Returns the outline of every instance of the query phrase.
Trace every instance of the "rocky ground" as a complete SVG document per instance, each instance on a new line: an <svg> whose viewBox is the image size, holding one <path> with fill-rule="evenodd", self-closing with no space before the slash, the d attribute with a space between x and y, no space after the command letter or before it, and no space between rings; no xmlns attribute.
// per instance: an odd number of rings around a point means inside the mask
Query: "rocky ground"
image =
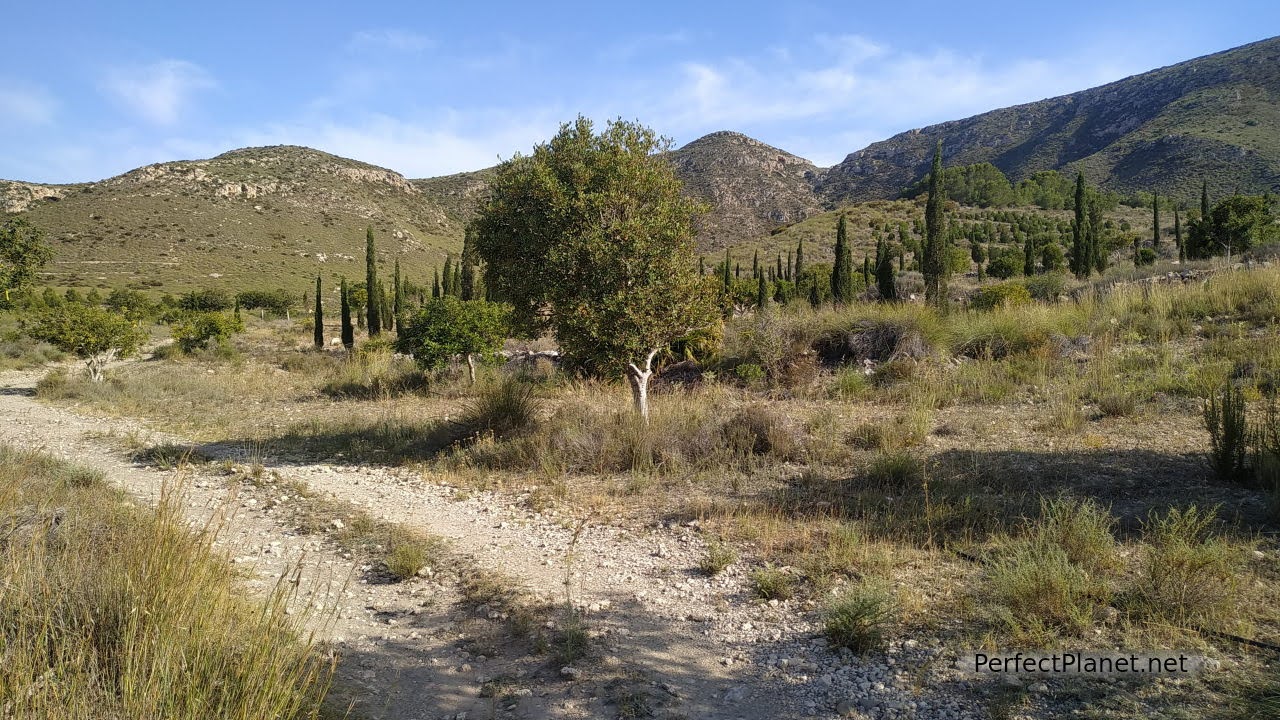
<svg viewBox="0 0 1280 720"><path fill-rule="evenodd" d="M300 569L303 589L296 605L315 608L315 629L341 658L335 695L352 705L356 717L393 719L665 717L670 718L983 718L1013 690L1022 712L1035 717L1057 716L1049 685L1033 682L1007 688L958 671L956 653L933 638L895 638L886 651L863 658L831 649L821 634L819 610L811 600L761 601L752 598L745 568L737 564L711 579L697 569L706 549L695 524L623 529L602 518L574 518L565 511L541 511L522 494L492 494L428 483L409 470L302 462L254 455L251 448L204 446L200 452L219 459L175 473L132 462L120 438L147 445L183 441L133 422L89 417L39 403L33 398L38 372L0 374L0 442L33 448L99 468L116 484L152 504L179 476L192 523L225 516L217 545L246 573L245 586L264 593L282 576ZM381 568L361 561L325 535L302 532L290 507L298 502L298 480L317 495L447 540L453 557L523 585L554 608L544 622L559 627L571 622L566 604L574 605L590 639L585 655L562 664L554 648L539 648L512 636L501 608L462 601L458 567L433 567L408 582L391 582ZM261 482L234 481L248 464L262 465Z"/></svg>

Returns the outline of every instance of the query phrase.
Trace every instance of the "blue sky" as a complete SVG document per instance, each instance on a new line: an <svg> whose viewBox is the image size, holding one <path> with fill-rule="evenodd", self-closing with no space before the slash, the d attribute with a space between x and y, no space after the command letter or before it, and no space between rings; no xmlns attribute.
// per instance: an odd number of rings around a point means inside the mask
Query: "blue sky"
<svg viewBox="0 0 1280 720"><path fill-rule="evenodd" d="M1280 33L1280 3L1270 0L1198 2L994 2L600 3L402 2L72 2L12 4L4 10L6 62L0 66L0 178L45 182L98 180L151 162L209 157L236 147L282 143L306 145L422 177L483 168L552 136L559 125L580 113L601 121L614 117L639 120L682 144L715 130L737 130L827 166L870 143L900 131L1074 91Z"/></svg>

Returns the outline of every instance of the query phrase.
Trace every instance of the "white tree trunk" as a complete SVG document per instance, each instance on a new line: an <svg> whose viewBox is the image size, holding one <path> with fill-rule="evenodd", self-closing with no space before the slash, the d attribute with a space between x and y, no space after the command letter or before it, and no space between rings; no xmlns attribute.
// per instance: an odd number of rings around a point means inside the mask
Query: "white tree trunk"
<svg viewBox="0 0 1280 720"><path fill-rule="evenodd" d="M104 368L117 354L117 349L111 349L103 353L88 357L86 361L88 373L91 381L96 383L104 381Z"/></svg>
<svg viewBox="0 0 1280 720"><path fill-rule="evenodd" d="M476 380L476 365L474 355L470 353L466 353L465 355L468 367L469 384L474 387Z"/></svg>
<svg viewBox="0 0 1280 720"><path fill-rule="evenodd" d="M647 426L649 419L649 413L647 387L649 381L653 373L652 361L660 349L656 348L650 351L646 357L643 370L633 363L628 364L628 377L632 390L635 408Z"/></svg>

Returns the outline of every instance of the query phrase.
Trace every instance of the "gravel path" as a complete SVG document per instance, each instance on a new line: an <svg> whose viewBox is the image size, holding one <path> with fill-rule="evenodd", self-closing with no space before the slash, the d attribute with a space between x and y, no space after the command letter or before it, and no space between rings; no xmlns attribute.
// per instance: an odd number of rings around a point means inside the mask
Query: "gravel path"
<svg viewBox="0 0 1280 720"><path fill-rule="evenodd" d="M714 579L696 570L705 548L695 526L657 527L645 531L625 530L597 520L588 523L577 538L570 589L593 639L587 657L566 668L522 649L503 632L497 611L461 604L454 576L444 569L405 583L390 583L321 536L302 534L289 520L290 490L285 483L229 484L226 477L203 465L187 474L184 502L194 523L231 509L218 544L234 562L246 566L249 588L267 590L287 568L300 565L311 605L333 611L331 621L317 628L341 656L337 694L353 703L358 716L399 720L419 719L660 717L765 719L857 717L952 718L985 717L973 684L954 669L954 658L931 640L895 640L887 652L863 658L832 652L818 632L818 614L803 600L760 602L750 598L745 569L736 564ZM399 469L295 463L267 457L260 462L283 480L302 480L312 491L365 509L371 515L446 538L454 552L472 558L478 566L518 580L542 598L564 601L567 553L574 536L575 518L533 511L516 496L457 491ZM133 421L90 417L36 402L33 391L39 373L0 373L0 441L39 450L101 469L112 482L152 504L175 475L133 463L120 448L119 436L131 436L147 444L185 441ZM243 449L205 446L202 453L244 463Z"/></svg>

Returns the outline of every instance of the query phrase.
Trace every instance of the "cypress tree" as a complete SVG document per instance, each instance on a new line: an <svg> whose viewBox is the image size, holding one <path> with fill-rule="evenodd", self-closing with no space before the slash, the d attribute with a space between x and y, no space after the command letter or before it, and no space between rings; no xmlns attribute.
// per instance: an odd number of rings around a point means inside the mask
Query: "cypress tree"
<svg viewBox="0 0 1280 720"><path fill-rule="evenodd" d="M1187 258L1184 240L1182 235L1182 231L1180 219L1180 214L1178 206L1174 204L1174 223L1175 243L1177 248L1180 263L1185 263Z"/></svg>
<svg viewBox="0 0 1280 720"><path fill-rule="evenodd" d="M794 277L797 283L801 280L804 267L804 262L803 239L799 239L795 254Z"/></svg>
<svg viewBox="0 0 1280 720"><path fill-rule="evenodd" d="M1074 210L1073 235L1071 269L1078 278L1087 278L1091 272L1092 264L1092 253L1087 244L1085 207L1086 201L1085 182L1083 173L1079 171L1076 182L1074 200L1075 206Z"/></svg>
<svg viewBox="0 0 1280 720"><path fill-rule="evenodd" d="M741 267L740 263L735 263L734 268L734 279L741 279Z"/></svg>
<svg viewBox="0 0 1280 720"><path fill-rule="evenodd" d="M404 298L399 259L397 257L394 264L393 287L392 329L398 332L400 329L401 315L404 309Z"/></svg>
<svg viewBox="0 0 1280 720"><path fill-rule="evenodd" d="M390 318L393 305L392 297L385 289L383 281L380 278L377 283L378 292L380 317L385 318ZM389 319L387 325L388 329L392 328Z"/></svg>
<svg viewBox="0 0 1280 720"><path fill-rule="evenodd" d="M929 177L928 188L929 195L925 211L925 241L922 249L921 268L925 283L926 302L944 311L947 306L947 285L948 263L946 248L946 239L943 232L945 195L942 183L942 166L941 153L942 143L940 138L937 143Z"/></svg>
<svg viewBox="0 0 1280 720"><path fill-rule="evenodd" d="M767 286L767 281L762 273L758 275L758 283L756 299L757 308L764 309L768 301Z"/></svg>
<svg viewBox="0 0 1280 720"><path fill-rule="evenodd" d="M706 276L705 267L705 257L701 256L699 258L699 276Z"/></svg>
<svg viewBox="0 0 1280 720"><path fill-rule="evenodd" d="M1096 198L1090 200L1088 204L1088 211L1087 234L1089 247L1093 258L1093 269L1100 273L1106 269L1108 259L1102 241L1101 232L1102 226L1101 207Z"/></svg>
<svg viewBox="0 0 1280 720"><path fill-rule="evenodd" d="M1160 243L1160 224L1159 201L1158 193L1153 193L1153 249L1158 251Z"/></svg>
<svg viewBox="0 0 1280 720"><path fill-rule="evenodd" d="M838 220L831 280L831 284L833 299L836 304L843 304L852 300L853 292L851 251L848 245L847 236L847 224L846 217L842 214Z"/></svg>
<svg viewBox="0 0 1280 720"><path fill-rule="evenodd" d="M1202 181L1202 190L1200 204L1201 222L1207 223L1210 215L1210 208L1207 190L1207 181Z"/></svg>
<svg viewBox="0 0 1280 720"><path fill-rule="evenodd" d="M322 300L321 276L317 274L315 284L314 326L314 344L317 349L322 349L324 345L323 313Z"/></svg>
<svg viewBox="0 0 1280 720"><path fill-rule="evenodd" d="M730 251L726 248L722 271L722 276L721 278L723 291L727 294L730 293L732 284L731 267L732 262L731 259Z"/></svg>
<svg viewBox="0 0 1280 720"><path fill-rule="evenodd" d="M454 277L451 283L452 290L454 295L461 297L462 293L462 264L460 260L454 267Z"/></svg>
<svg viewBox="0 0 1280 720"><path fill-rule="evenodd" d="M460 276L459 283L461 300L475 300L475 271L474 266L467 262L465 256L460 265Z"/></svg>
<svg viewBox="0 0 1280 720"><path fill-rule="evenodd" d="M882 239L878 245L877 250L878 264L876 270L876 281L881 300L885 302L895 302L897 298L894 265L892 256L887 241Z"/></svg>
<svg viewBox="0 0 1280 720"><path fill-rule="evenodd" d="M433 268L433 275L432 298L440 298L442 295L442 290L439 268Z"/></svg>
<svg viewBox="0 0 1280 720"><path fill-rule="evenodd" d="M871 263L868 256L864 255L862 270L863 282L864 286L869 287L871 282Z"/></svg>
<svg viewBox="0 0 1280 720"><path fill-rule="evenodd" d="M1024 266L1023 271L1025 276L1031 276L1035 274L1035 252L1034 243L1030 234L1026 234L1024 242Z"/></svg>
<svg viewBox="0 0 1280 720"><path fill-rule="evenodd" d="M777 280L785 279L781 253L778 253L776 260L776 266L774 275Z"/></svg>
<svg viewBox="0 0 1280 720"><path fill-rule="evenodd" d="M242 321L239 297L237 296L234 301L233 310L233 315L237 321Z"/></svg>
<svg viewBox="0 0 1280 720"><path fill-rule="evenodd" d="M752 276L755 277L759 277L761 274L761 270L759 262L759 253L758 249L754 251L753 257Z"/></svg>
<svg viewBox="0 0 1280 720"><path fill-rule="evenodd" d="M366 264L367 328L369 337L375 337L381 333L380 299L376 293L378 285L376 270L376 258L374 234L370 225L366 227Z"/></svg>
<svg viewBox="0 0 1280 720"><path fill-rule="evenodd" d="M341 342L344 347L349 350L354 347L354 329L352 325L352 318L348 292L345 277L342 277L340 284L340 302L341 324Z"/></svg>
<svg viewBox="0 0 1280 720"><path fill-rule="evenodd" d="M810 284L808 297L811 307L815 309L819 308L821 304L821 298L816 276Z"/></svg>
<svg viewBox="0 0 1280 720"><path fill-rule="evenodd" d="M452 286L453 276L453 272L452 259L451 255L447 255L444 264L442 272L442 296L449 296L455 294Z"/></svg>
<svg viewBox="0 0 1280 720"><path fill-rule="evenodd" d="M794 268L793 263L793 251L788 250L787 255L787 259L785 279L788 281L794 281L795 278L793 272Z"/></svg>

